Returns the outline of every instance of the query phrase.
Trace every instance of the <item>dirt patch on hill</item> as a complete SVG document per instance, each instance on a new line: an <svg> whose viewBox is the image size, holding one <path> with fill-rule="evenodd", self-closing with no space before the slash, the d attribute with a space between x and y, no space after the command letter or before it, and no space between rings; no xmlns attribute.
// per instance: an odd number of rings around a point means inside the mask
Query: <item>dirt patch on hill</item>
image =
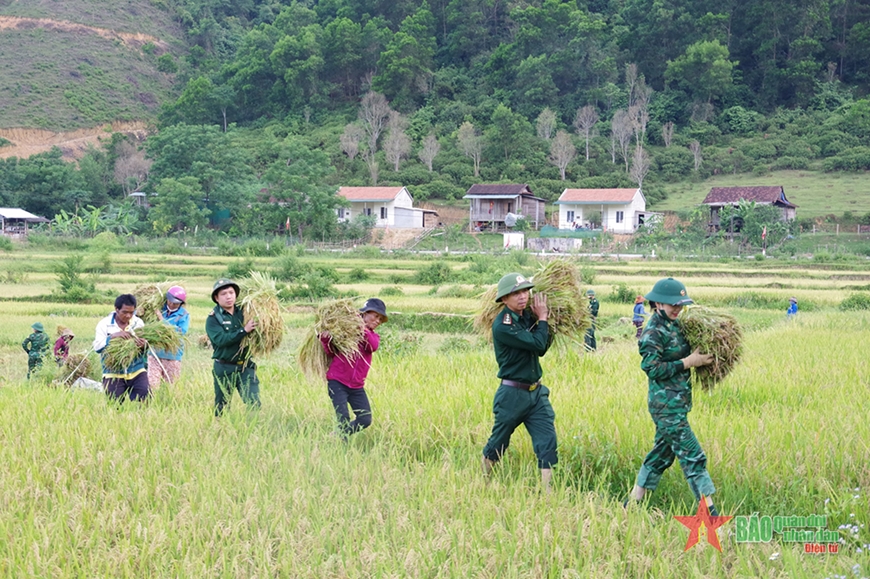
<svg viewBox="0 0 870 579"><path fill-rule="evenodd" d="M134 121L132 122L117 122L103 125L96 127L64 132L54 132L40 129L18 128L0 129L0 137L9 140L13 145L0 147L0 158L16 157L21 158L48 151L57 146L62 150L64 159L70 161L76 160L82 157L89 146L99 146L101 139L105 139L115 132L131 135L143 141L150 131L149 127L145 122Z"/></svg>
<svg viewBox="0 0 870 579"><path fill-rule="evenodd" d="M153 44L158 55L168 51L169 47L167 43L155 37L146 34L121 32L103 28L94 27L72 22L40 18L28 18L5 16L0 16L0 30L9 29L28 30L38 28L53 31L76 34L94 34L110 40L119 40L129 47L139 50L146 44Z"/></svg>

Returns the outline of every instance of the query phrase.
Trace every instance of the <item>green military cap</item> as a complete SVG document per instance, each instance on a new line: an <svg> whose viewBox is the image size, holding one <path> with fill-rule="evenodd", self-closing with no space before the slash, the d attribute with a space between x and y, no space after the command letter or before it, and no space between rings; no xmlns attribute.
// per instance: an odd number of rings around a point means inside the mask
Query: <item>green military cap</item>
<svg viewBox="0 0 870 579"><path fill-rule="evenodd" d="M512 293L520 290L534 287L534 284L528 279L521 274L517 273L509 273L502 277L498 283L497 290L496 302L501 302L502 298Z"/></svg>
<svg viewBox="0 0 870 579"><path fill-rule="evenodd" d="M673 278L666 278L658 281L649 293L644 296L649 301L677 306L681 306L694 303L692 299L688 297L684 284Z"/></svg>
<svg viewBox="0 0 870 579"><path fill-rule="evenodd" d="M594 290L590 289L586 291L586 295L590 297L595 296L596 294Z"/></svg>
<svg viewBox="0 0 870 579"><path fill-rule="evenodd" d="M233 287L235 291L237 298L241 290L235 282L230 279L225 278L221 278L215 282L211 296L213 302L217 304L216 294L222 289L226 287Z"/></svg>
<svg viewBox="0 0 870 579"><path fill-rule="evenodd" d="M42 323L38 322L32 324L31 328L38 332L44 332L44 328Z"/></svg>

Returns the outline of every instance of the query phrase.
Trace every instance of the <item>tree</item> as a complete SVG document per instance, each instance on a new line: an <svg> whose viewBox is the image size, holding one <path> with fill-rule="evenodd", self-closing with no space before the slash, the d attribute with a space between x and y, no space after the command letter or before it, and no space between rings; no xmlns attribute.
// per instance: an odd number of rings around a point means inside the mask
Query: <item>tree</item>
<svg viewBox="0 0 870 579"><path fill-rule="evenodd" d="M699 141L694 140L689 144L689 148L693 155L694 159L694 170L697 172L699 169L702 161L701 150L701 146Z"/></svg>
<svg viewBox="0 0 870 579"><path fill-rule="evenodd" d="M465 155L473 160L474 170L474 177L479 177L479 172L482 153L482 138L477 132L473 124L467 121L460 126L457 134L457 138Z"/></svg>
<svg viewBox="0 0 870 579"><path fill-rule="evenodd" d="M389 95L399 103L408 104L419 94L428 92L428 82L432 75L433 58L437 47L434 26L434 18L425 0L416 13L404 19L398 32L393 36L380 56L377 68L378 72L372 80L372 88Z"/></svg>
<svg viewBox="0 0 870 579"><path fill-rule="evenodd" d="M429 172L433 172L433 162L440 150L441 146L434 134L428 134L423 140L421 148L418 155L421 160L428 168Z"/></svg>
<svg viewBox="0 0 870 579"><path fill-rule="evenodd" d="M510 161L512 157L528 147L528 141L527 137L533 134L530 123L522 115L515 113L508 107L503 104L499 104L491 115L491 125L487 132L488 140L492 147L503 151L506 162Z"/></svg>
<svg viewBox="0 0 870 579"><path fill-rule="evenodd" d="M556 134L555 138L551 142L549 159L551 163L559 168L561 180L566 180L566 168L576 156L576 149L571 140L570 134L560 129Z"/></svg>
<svg viewBox="0 0 870 579"><path fill-rule="evenodd" d="M668 121L662 125L662 135L664 144L666 148L670 147L672 142L674 133L675 125L672 121Z"/></svg>
<svg viewBox="0 0 870 579"><path fill-rule="evenodd" d="M148 213L148 219L151 223L154 231L160 234L166 234L173 231L189 230L207 225L210 210L200 205L203 193L198 180L194 177L189 176L178 179L170 178L161 180L155 189L156 196Z"/></svg>
<svg viewBox="0 0 870 579"><path fill-rule="evenodd" d="M117 147L117 155L114 168L114 178L121 186L125 197L131 193L140 190L147 180L153 161L145 157L145 152L128 141L124 141Z"/></svg>
<svg viewBox="0 0 870 579"><path fill-rule="evenodd" d="M384 95L376 92L368 92L363 97L358 115L368 139L367 148L362 152L370 173L372 185L377 184L378 166L376 156L379 137L386 127L390 117L391 110L389 104Z"/></svg>
<svg viewBox="0 0 870 579"><path fill-rule="evenodd" d="M397 112L393 111L390 116L389 129L384 145L385 156L389 162L393 163L394 171L398 172L401 159L406 158L410 152L411 148L411 142L405 131L408 125L407 118Z"/></svg>
<svg viewBox="0 0 870 579"><path fill-rule="evenodd" d="M632 159L632 163L629 175L633 182L637 183L639 189L643 189L643 182L650 169L650 160L649 156L642 146L639 145L635 147L635 151Z"/></svg>
<svg viewBox="0 0 870 579"><path fill-rule="evenodd" d="M589 161L589 143L592 132L599 119L598 114L594 106L588 105L577 109L573 125L577 129L578 133L583 135L585 139L586 148L586 160Z"/></svg>
<svg viewBox="0 0 870 579"><path fill-rule="evenodd" d="M351 123L346 125L344 131L340 137L340 148L348 157L351 161L355 158L359 151L359 145L365 137L365 130L357 123Z"/></svg>
<svg viewBox="0 0 870 579"><path fill-rule="evenodd" d="M555 113L547 106L539 115L537 118L536 125L537 134L539 138L549 141L553 136L555 130L557 118Z"/></svg>
<svg viewBox="0 0 870 579"><path fill-rule="evenodd" d="M727 47L721 45L718 40L696 42L688 47L683 55L672 61L668 61L664 79L699 99L703 98L709 104L713 98L723 94L732 81L732 70L735 63L729 60L729 51Z"/></svg>
<svg viewBox="0 0 870 579"><path fill-rule="evenodd" d="M633 136L633 121L628 111L620 109L615 112L611 123L612 153L615 163L615 158L617 151L624 161L626 173L629 171L629 159L628 152L631 140Z"/></svg>

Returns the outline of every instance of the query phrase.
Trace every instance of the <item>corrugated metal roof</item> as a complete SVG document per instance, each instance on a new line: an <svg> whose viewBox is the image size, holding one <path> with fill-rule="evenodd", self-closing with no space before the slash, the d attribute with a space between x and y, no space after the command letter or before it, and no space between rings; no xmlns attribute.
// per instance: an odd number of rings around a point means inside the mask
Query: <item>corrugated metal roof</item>
<svg viewBox="0 0 870 579"><path fill-rule="evenodd" d="M741 200L758 203L773 204L789 207L797 207L787 200L782 186L749 186L747 187L716 187L712 188L702 203L709 205L727 205L736 204Z"/></svg>
<svg viewBox="0 0 870 579"><path fill-rule="evenodd" d="M565 189L557 202L558 203L602 203L606 204L619 203L630 203L638 191L637 188L613 188L609 189Z"/></svg>
<svg viewBox="0 0 870 579"><path fill-rule="evenodd" d="M340 187L337 194L351 201L362 202L390 201L394 200L405 187Z"/></svg>
<svg viewBox="0 0 870 579"><path fill-rule="evenodd" d="M475 184L468 189L466 195L511 195L515 196L520 194L533 195L527 184Z"/></svg>
<svg viewBox="0 0 870 579"><path fill-rule="evenodd" d="M46 219L30 213L20 208L0 208L0 217L7 219L17 219L38 220L36 221Z"/></svg>

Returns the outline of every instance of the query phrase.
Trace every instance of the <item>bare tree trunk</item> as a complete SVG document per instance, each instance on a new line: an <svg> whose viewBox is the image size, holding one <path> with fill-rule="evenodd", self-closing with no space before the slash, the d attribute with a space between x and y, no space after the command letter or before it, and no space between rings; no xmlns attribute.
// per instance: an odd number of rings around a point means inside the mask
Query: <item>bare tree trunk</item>
<svg viewBox="0 0 870 579"><path fill-rule="evenodd" d="M672 121L667 121L662 127L662 135L664 143L666 148L670 147L673 139L674 130L675 126Z"/></svg>
<svg viewBox="0 0 870 579"><path fill-rule="evenodd" d="M592 132L599 119L598 114L594 106L588 105L578 109L576 113L573 125L577 129L578 133L582 133L585 138L585 152L586 160L589 161L589 143Z"/></svg>
<svg viewBox="0 0 870 579"><path fill-rule="evenodd" d="M576 156L576 149L571 140L570 136L566 131L559 130L551 143L549 161L560 169L561 180L566 181L566 168Z"/></svg>
<svg viewBox="0 0 870 579"><path fill-rule="evenodd" d="M697 172L699 168L702 161L701 150L701 146L698 140L694 140L690 143L689 148L693 154L694 160L694 170Z"/></svg>

